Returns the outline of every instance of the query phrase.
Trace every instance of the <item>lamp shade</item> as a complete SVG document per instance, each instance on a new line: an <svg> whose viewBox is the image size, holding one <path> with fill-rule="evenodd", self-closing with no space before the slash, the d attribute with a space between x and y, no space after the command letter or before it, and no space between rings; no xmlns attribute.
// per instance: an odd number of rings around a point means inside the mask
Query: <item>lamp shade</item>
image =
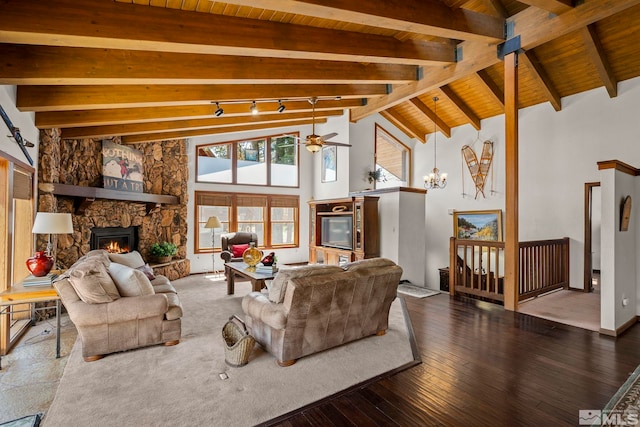
<svg viewBox="0 0 640 427"><path fill-rule="evenodd" d="M59 213L37 212L32 231L35 234L69 234L73 233L72 217L70 213Z"/></svg>
<svg viewBox="0 0 640 427"><path fill-rule="evenodd" d="M204 227L205 228L214 228L212 229L218 228L222 228L222 225L217 216L210 216L208 220Z"/></svg>

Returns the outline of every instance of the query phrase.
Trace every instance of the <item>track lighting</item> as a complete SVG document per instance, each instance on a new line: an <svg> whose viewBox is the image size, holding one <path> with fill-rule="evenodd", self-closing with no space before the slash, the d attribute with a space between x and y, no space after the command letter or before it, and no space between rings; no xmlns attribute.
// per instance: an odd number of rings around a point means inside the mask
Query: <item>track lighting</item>
<svg viewBox="0 0 640 427"><path fill-rule="evenodd" d="M217 117L219 117L223 115L224 114L224 110L220 107L219 102L214 103L216 104L217 109L215 111L214 115Z"/></svg>
<svg viewBox="0 0 640 427"><path fill-rule="evenodd" d="M278 113L283 113L281 112L285 111L286 107L283 105L281 100L278 100L279 106L277 109Z"/></svg>
<svg viewBox="0 0 640 427"><path fill-rule="evenodd" d="M253 115L257 115L258 113L257 104L256 106L256 101L253 101L251 106L250 109L250 110Z"/></svg>

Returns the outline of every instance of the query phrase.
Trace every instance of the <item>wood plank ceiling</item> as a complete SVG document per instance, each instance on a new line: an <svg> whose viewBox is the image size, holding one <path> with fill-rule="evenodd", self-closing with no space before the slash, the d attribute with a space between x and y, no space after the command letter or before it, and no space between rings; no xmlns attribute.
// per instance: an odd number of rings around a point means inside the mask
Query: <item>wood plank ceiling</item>
<svg viewBox="0 0 640 427"><path fill-rule="evenodd" d="M505 31L521 38L519 98L521 108L548 102L556 110L561 110L563 97L603 86L611 97L616 97L618 82L640 76L640 0L235 0L224 2L201 0L3 0L0 4L0 84L18 85L17 108L35 113L38 128L61 128L63 137L78 138L120 135L129 143L307 124L311 123L310 97L320 97L315 114L317 123L348 108L352 122L379 112L410 136L423 142L436 126L448 136L452 127L470 125L480 130L481 120L503 113L503 73L496 46L505 40ZM261 113L253 116L248 109L254 100ZM436 124L432 98L439 97ZM225 110L222 116L213 115L218 106ZM279 99L287 110L278 114Z"/></svg>

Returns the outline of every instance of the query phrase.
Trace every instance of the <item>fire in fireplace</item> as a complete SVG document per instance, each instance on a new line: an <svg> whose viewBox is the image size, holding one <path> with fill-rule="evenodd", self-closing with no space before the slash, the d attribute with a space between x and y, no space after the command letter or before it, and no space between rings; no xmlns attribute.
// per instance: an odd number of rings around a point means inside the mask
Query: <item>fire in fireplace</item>
<svg viewBox="0 0 640 427"><path fill-rule="evenodd" d="M91 232L90 249L104 249L111 253L126 253L137 250L138 238L137 227L132 226L130 227L110 227L92 228Z"/></svg>

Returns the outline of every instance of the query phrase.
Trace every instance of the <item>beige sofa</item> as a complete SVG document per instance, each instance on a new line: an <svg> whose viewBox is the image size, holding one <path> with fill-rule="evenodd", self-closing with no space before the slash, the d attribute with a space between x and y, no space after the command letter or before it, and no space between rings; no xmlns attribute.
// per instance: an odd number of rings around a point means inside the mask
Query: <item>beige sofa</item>
<svg viewBox="0 0 640 427"><path fill-rule="evenodd" d="M82 341L82 354L85 361L97 360L110 353L163 343L168 346L178 344L181 336L181 326L182 308L176 291L167 278L163 276L154 276L152 271L137 252L126 254L109 254L105 251L95 250L82 257L57 280L54 285Z"/></svg>
<svg viewBox="0 0 640 427"><path fill-rule="evenodd" d="M371 335L383 335L387 329L390 306L396 297L397 289L403 270L392 261L384 258L375 258L354 262L343 267L324 265L313 265L289 269L281 269L269 286L269 293L253 292L243 298L242 305L247 325L257 342L276 357L279 366L289 366L299 358Z"/></svg>

